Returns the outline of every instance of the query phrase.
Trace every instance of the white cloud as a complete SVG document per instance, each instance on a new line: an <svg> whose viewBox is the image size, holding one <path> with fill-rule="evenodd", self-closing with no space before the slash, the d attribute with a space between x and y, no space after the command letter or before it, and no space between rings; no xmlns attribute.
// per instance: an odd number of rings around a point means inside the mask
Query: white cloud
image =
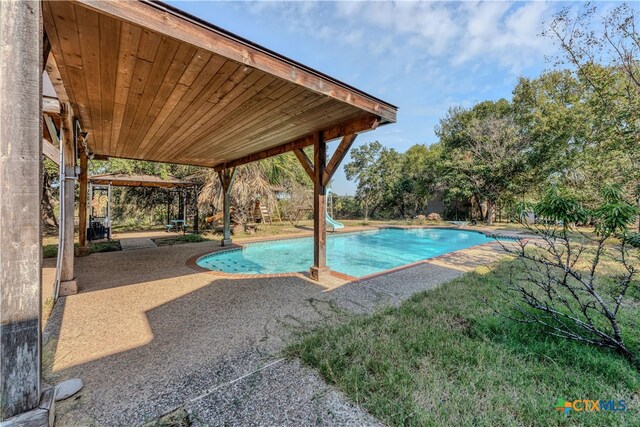
<svg viewBox="0 0 640 427"><path fill-rule="evenodd" d="M539 61L554 48L548 40L538 35L542 32L542 22L554 12L555 5L543 2L522 3L500 2L431 2L410 1L388 2L343 1L337 2L304 2L257 2L251 8L252 12L258 14L268 13L279 18L289 32L308 35L323 40L366 49L373 54L408 62L407 67L413 69L417 63L427 58L434 58L459 67L479 61L496 63L515 74Z"/></svg>

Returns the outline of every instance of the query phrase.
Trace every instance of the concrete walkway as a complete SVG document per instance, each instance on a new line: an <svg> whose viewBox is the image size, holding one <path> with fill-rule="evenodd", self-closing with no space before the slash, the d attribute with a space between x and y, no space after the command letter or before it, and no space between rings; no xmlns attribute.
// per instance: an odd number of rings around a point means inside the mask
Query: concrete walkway
<svg viewBox="0 0 640 427"><path fill-rule="evenodd" d="M122 251L136 250L140 249L151 248L155 248L156 244L150 238L144 237L140 237L136 238L124 238L120 240L120 243Z"/></svg>
<svg viewBox="0 0 640 427"><path fill-rule="evenodd" d="M173 413L184 413L194 425L378 425L377 421L356 406L337 390L327 385L311 370L295 362L282 359L281 350L301 331L321 323L338 322L351 312L370 312L384 306L398 304L416 292L432 288L461 275L468 270L495 260L501 251L496 243L465 250L382 275L336 287L320 285L299 277L283 277L252 279L220 279L209 273L198 273L185 265L185 260L197 254L219 249L217 242L139 249L134 259L126 252L105 253L77 259L77 276L81 293L59 300L45 331L44 376L51 383L74 377L82 378L86 386L76 397L57 404L57 425L136 425Z"/></svg>

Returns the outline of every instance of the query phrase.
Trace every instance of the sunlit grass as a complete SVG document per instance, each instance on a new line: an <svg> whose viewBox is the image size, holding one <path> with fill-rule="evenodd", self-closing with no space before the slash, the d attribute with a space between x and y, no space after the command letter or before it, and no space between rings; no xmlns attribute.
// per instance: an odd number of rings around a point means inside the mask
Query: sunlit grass
<svg viewBox="0 0 640 427"><path fill-rule="evenodd" d="M327 381L336 385L387 425L472 425L476 426L571 425L609 426L616 425L640 426L640 374L627 360L609 351L548 336L538 327L520 324L498 315L484 302L499 299L498 285L504 284L509 267L516 261L506 261L492 272L470 273L437 289L418 294L397 308L390 308L373 315L356 317L340 325L323 327L306 335L289 349L289 354L316 368ZM554 408L558 399L625 399L630 409L624 413L572 413L568 418ZM638 352L640 324L630 318L640 319L640 306L627 307L624 335Z"/></svg>

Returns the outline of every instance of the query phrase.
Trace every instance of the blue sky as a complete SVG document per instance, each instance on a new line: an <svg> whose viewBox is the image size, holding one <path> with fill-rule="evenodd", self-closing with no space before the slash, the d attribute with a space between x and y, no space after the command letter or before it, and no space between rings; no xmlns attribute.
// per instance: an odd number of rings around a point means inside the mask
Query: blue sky
<svg viewBox="0 0 640 427"><path fill-rule="evenodd" d="M519 75L533 77L552 66L545 58L557 51L552 41L540 35L546 21L564 5L556 2L346 2L274 2L204 2L170 1L174 6L352 85L399 107L398 122L359 136L356 145L376 140L401 152L417 143L430 144L436 142L434 127L452 105L470 106L475 102L490 99L509 98ZM337 194L354 194L355 183L347 181L341 168L334 178L333 189Z"/></svg>

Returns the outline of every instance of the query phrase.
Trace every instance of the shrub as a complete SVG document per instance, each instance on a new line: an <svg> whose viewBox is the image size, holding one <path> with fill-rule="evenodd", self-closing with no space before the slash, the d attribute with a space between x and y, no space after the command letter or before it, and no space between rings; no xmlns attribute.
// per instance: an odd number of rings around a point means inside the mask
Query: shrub
<svg viewBox="0 0 640 427"><path fill-rule="evenodd" d="M507 287L502 289L511 312L506 314L509 318L525 323L542 325L549 334L615 350L640 368L640 358L637 349L630 349L624 339L622 319L621 313L627 306L625 299L628 293L636 294L640 287L637 277L637 260L628 250L626 228L635 218L636 208L624 200L618 187L610 187L603 194L603 202L594 209L587 209L573 196L557 188L551 188L534 208L537 214L549 220L543 224L532 225L522 224L539 238L534 240L521 240L517 246L502 244L506 251L516 256L526 266L520 272L511 276ZM594 236L574 230L574 224L583 222L589 217L596 227ZM602 271L607 263L615 263L623 273L609 279ZM612 237L619 237L619 242L610 242Z"/></svg>

